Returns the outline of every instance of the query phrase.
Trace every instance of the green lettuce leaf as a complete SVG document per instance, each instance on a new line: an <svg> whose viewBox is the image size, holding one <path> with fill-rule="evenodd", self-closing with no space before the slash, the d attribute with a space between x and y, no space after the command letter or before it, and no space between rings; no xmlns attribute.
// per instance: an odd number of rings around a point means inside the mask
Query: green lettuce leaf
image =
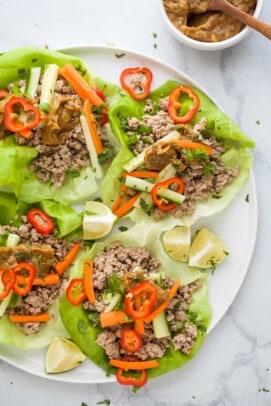
<svg viewBox="0 0 271 406"><path fill-rule="evenodd" d="M147 372L150 377L154 377L168 372L183 365L191 359L197 352L204 340L211 317L211 311L208 301L208 297L206 277L197 270L188 268L186 264L171 259L165 252L160 239L162 230L161 226L158 223L148 226L144 223L136 225L127 231L113 236L104 242L95 243L86 256L93 259L99 255L104 249L115 241L120 241L125 246L144 246L149 248L154 256L161 261L161 269L170 277L175 278L180 277L183 284L190 283L199 278L202 278L203 284L201 288L193 294L192 302L189 310L195 314L197 323L203 327L198 335L195 347L189 356L175 351L171 346L164 356L159 362L159 367ZM110 367L107 356L104 350L94 342L102 329L99 327L94 327L89 320L87 314L81 305L77 306L72 306L64 295L60 302L60 312L63 323L73 340L90 359L106 371L115 373L115 369ZM84 256L74 265L70 278L82 277Z"/></svg>
<svg viewBox="0 0 271 406"><path fill-rule="evenodd" d="M192 225L199 217L211 215L221 211L229 205L236 197L249 177L253 161L252 153L247 150L253 148L255 144L239 127L236 123L232 120L205 95L197 89L194 89L200 99L200 109L192 121L193 124L197 123L203 116L206 120L206 124L205 135L211 134L217 138L220 142L226 146L227 150L222 156L222 160L226 167L240 166L240 173L231 184L226 186L218 199L217 196L212 196L206 201L198 202L196 210L194 214L177 219L169 216L159 222L168 228L177 224ZM101 191L104 202L111 207L116 198L119 194L121 184L120 179L123 166L133 158L133 154L129 148L128 141L128 137L122 125L123 120L125 120L129 117L136 117L140 119L144 113L143 109L146 104L142 101L136 101L128 95L126 95L110 106L108 113L110 124L116 136L122 145L122 149L111 166L101 185ZM150 98L154 103L160 99L167 96L173 88L181 83L174 81L169 81L150 93ZM149 222L153 221L151 217L139 208L135 208L128 216L133 221L137 223L144 220Z"/></svg>
<svg viewBox="0 0 271 406"><path fill-rule="evenodd" d="M17 196L23 200L29 202L37 202L43 199L53 199L68 204L83 202L97 193L97 186L93 171L89 168L83 169L77 177L71 178L68 174L62 187L57 188L49 182L43 183L39 181L35 174L27 169L29 164L38 154L35 148L15 145L13 141L13 137L9 137L0 142L0 157L1 163L0 186L9 185ZM90 81L90 75L86 64L80 59L63 53L35 47L25 47L12 50L0 56L0 88L5 88L8 84L16 81L22 77L28 78L30 67L39 66L43 68L46 64L54 63L61 67L65 64L70 63L78 69L79 69L87 81Z"/></svg>

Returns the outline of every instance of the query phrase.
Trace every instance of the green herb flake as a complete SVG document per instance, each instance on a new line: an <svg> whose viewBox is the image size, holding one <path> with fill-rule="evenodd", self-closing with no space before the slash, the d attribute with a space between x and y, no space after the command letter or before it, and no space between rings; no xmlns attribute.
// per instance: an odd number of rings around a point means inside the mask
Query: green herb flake
<svg viewBox="0 0 271 406"><path fill-rule="evenodd" d="M128 230L128 227L124 226L120 226L119 229L121 232L124 232Z"/></svg>
<svg viewBox="0 0 271 406"><path fill-rule="evenodd" d="M115 54L116 58L118 59L123 57L124 55L125 57L125 53L120 53L122 54Z"/></svg>
<svg viewBox="0 0 271 406"><path fill-rule="evenodd" d="M256 120L256 124L259 125L260 125L260 120Z"/></svg>
<svg viewBox="0 0 271 406"><path fill-rule="evenodd" d="M153 45L154 49L157 49L157 44L155 42Z"/></svg>
<svg viewBox="0 0 271 406"><path fill-rule="evenodd" d="M36 58L34 58L30 61L33 63L37 62L39 60Z"/></svg>
<svg viewBox="0 0 271 406"><path fill-rule="evenodd" d="M88 406L88 404L87 403L83 401L82 403L81 401L81 406Z"/></svg>
<svg viewBox="0 0 271 406"><path fill-rule="evenodd" d="M262 392L270 392L270 390L264 387L262 388L261 388L257 391Z"/></svg>
<svg viewBox="0 0 271 406"><path fill-rule="evenodd" d="M102 405L102 404L106 405L110 405L111 401L108 399L106 399L102 401L95 403L98 405Z"/></svg>
<svg viewBox="0 0 271 406"><path fill-rule="evenodd" d="M18 69L18 73L19 79L26 79L27 75L26 69L22 68L20 69Z"/></svg>
<svg viewBox="0 0 271 406"><path fill-rule="evenodd" d="M245 200L248 204L249 202L249 196L250 198L249 194L247 194Z"/></svg>
<svg viewBox="0 0 271 406"><path fill-rule="evenodd" d="M157 33L153 32L155 33L152 34L153 38L157 38L158 34L157 36Z"/></svg>

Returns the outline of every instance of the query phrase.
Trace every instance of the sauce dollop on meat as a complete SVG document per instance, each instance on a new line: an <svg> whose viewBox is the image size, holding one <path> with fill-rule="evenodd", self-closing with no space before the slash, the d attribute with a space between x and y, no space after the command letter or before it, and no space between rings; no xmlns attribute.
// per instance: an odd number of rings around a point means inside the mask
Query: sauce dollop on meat
<svg viewBox="0 0 271 406"><path fill-rule="evenodd" d="M206 11L211 0L163 0L165 10L169 18L175 27L184 34L196 40L206 42L217 42L225 40L238 34L244 27L244 25L230 16L218 11ZM253 14L256 6L257 0L227 0L236 7L249 14Z"/></svg>

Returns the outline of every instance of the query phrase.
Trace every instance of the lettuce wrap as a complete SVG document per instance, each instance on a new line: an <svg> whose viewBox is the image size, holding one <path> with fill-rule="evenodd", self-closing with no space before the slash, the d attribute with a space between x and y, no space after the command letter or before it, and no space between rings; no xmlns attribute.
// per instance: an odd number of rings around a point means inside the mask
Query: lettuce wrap
<svg viewBox="0 0 271 406"><path fill-rule="evenodd" d="M29 169L30 164L36 159L39 153L35 147L25 145L21 145L16 142L14 135L0 138L0 156L1 164L0 185L8 188L13 192L21 199L30 203L36 202L45 199L52 199L67 204L83 202L97 193L98 189L94 171L90 166L85 166L78 171L74 170L66 172L64 181L59 187L53 184L52 180L42 181L39 179L34 171ZM73 65L80 73L86 81L92 85L96 85L94 80L90 75L87 65L80 59L63 53L40 48L30 47L25 47L12 50L0 56L0 89L6 90L9 84L15 84L15 94L21 95L21 90L17 88L21 78L28 83L31 68L36 67L40 67L42 73L44 68L50 64L55 64L60 67L69 64ZM116 92L115 87L100 80L98 85L102 86L105 97L112 97ZM0 131L1 129L1 116L0 118Z"/></svg>
<svg viewBox="0 0 271 406"><path fill-rule="evenodd" d="M94 259L102 253L114 242L120 242L125 247L145 247L149 248L151 255L160 261L161 265L161 271L165 272L166 276L173 279L180 278L183 285L191 283L199 279L203 280L200 288L192 294L192 300L188 312L192 312L196 321L201 327L198 331L195 345L189 355L175 350L172 344L162 358L158 360L159 367L149 370L148 377L155 377L180 367L190 360L196 354L204 340L206 335L206 331L209 325L211 317L211 310L208 301L208 296L206 276L201 274L198 270L192 269L188 269L187 265L171 259L165 252L160 239L162 230L160 224L153 224L149 226L145 223L140 223L128 230L119 234L116 234L106 241L95 243L89 252L84 256L74 265L70 278L81 278L83 274L83 265L86 258ZM64 294L60 302L60 312L63 323L70 335L72 339L89 358L108 373L115 373L116 369L109 364L109 359L104 349L95 342L102 330L101 326L94 325L82 305L73 306Z"/></svg>
<svg viewBox="0 0 271 406"><path fill-rule="evenodd" d="M59 239L63 239L72 240L81 236L81 229L82 219L81 214L77 213L74 209L61 203L50 200L45 200L34 205L25 202L17 198L15 195L3 192L0 192L0 246L4 247L9 233L6 229L1 229L1 227L6 225L12 227L11 233L16 234L16 228L23 225L22 217L33 207L41 209L49 215L54 221L55 227L55 231L54 235ZM11 323L6 313L0 319L0 342L7 345L17 346L22 349L40 348L44 347L50 343L53 337L58 336L69 337L60 318L58 306L59 298L57 298L48 311L52 319L36 333L27 335L23 333L16 323ZM18 298L13 292L9 306L16 306ZM18 263L24 259L18 256ZM29 241L32 239L29 234ZM0 305L2 308L2 301Z"/></svg>
<svg viewBox="0 0 271 406"><path fill-rule="evenodd" d="M219 195L214 194L206 200L197 200L194 213L185 215L179 218L168 216L159 221L167 228L180 224L191 226L199 217L211 215L221 211L231 203L237 195L249 177L253 159L250 150L255 144L239 127L236 123L232 120L205 95L200 90L193 88L200 100L200 108L190 123L191 128L203 119L205 120L205 127L201 132L201 136L208 138L210 136L215 137L224 147L225 151L221 156L221 162L229 169L238 166L240 170L239 174L230 184L226 185ZM144 114L145 101L136 101L127 94L119 100L111 105L108 112L109 121L112 129L122 146L121 150L117 157L113 162L103 181L101 188L102 196L105 203L112 207L113 203L119 195L122 179L121 178L124 171L123 167L134 158L131 146L131 140L123 124L129 118L134 117L140 120ZM150 93L149 98L155 107L159 100L168 96L171 90L181 83L170 80L158 88ZM139 205L134 205L136 206L128 215L134 222L147 221L153 221L153 217L147 214ZM189 107L189 100L188 98L182 102L184 112ZM174 126L178 131L181 125Z"/></svg>

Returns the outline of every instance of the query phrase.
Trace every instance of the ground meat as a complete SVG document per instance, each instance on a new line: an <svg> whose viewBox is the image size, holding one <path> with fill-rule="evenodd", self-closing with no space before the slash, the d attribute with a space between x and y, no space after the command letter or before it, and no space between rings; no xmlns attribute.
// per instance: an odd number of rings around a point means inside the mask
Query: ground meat
<svg viewBox="0 0 271 406"><path fill-rule="evenodd" d="M100 254L94 261L93 283L95 289L102 291L109 277L114 273L121 277L123 276L125 272L131 272L138 267L142 268L147 273L153 272L159 268L160 262L152 256L148 248L144 247L133 247L125 248L120 242L116 242L109 246L106 251Z"/></svg>
<svg viewBox="0 0 271 406"><path fill-rule="evenodd" d="M142 336L142 345L138 352L133 353L139 360L145 360L155 358L162 358L172 343L176 351L180 351L188 355L193 348L198 334L198 329L195 323L190 319L189 308L191 301L193 292L201 287L201 280L197 280L187 285L180 286L175 296L171 301L166 310L166 316L171 333L168 337L156 338L153 330L152 323L145 323L145 332ZM109 358L119 359L126 355L132 354L121 348L120 342L121 332L121 328L134 328L128 324L121 327L104 328L97 338L96 343L104 349ZM172 280L165 278L165 285L172 286Z"/></svg>
<svg viewBox="0 0 271 406"><path fill-rule="evenodd" d="M22 216L23 224L18 227L10 225L0 226L0 235L7 231L16 234L20 237L20 242L18 254L25 254L29 255L28 261L34 264L38 264L36 268L38 275L45 275L55 272L53 265L57 262L62 261L65 256L71 248L74 242L70 242L64 239L59 239L53 234L49 235L43 234L39 234L33 226L27 222L26 216ZM60 278L60 282L56 285L40 286L34 286L28 294L24 296L20 296L18 301L15 306L7 309L7 314L17 314L34 315L43 313L48 311L51 306L63 293L67 284L65 272ZM39 331L45 323L36 323L18 323L18 326L25 335L33 334ZM10 257L13 262L17 247L10 252ZM44 256L44 263L39 264L41 251ZM22 257L18 255L15 260L22 263ZM46 256L50 259L50 264L45 263ZM12 264L16 267L16 262ZM37 257L35 260L35 254Z"/></svg>

